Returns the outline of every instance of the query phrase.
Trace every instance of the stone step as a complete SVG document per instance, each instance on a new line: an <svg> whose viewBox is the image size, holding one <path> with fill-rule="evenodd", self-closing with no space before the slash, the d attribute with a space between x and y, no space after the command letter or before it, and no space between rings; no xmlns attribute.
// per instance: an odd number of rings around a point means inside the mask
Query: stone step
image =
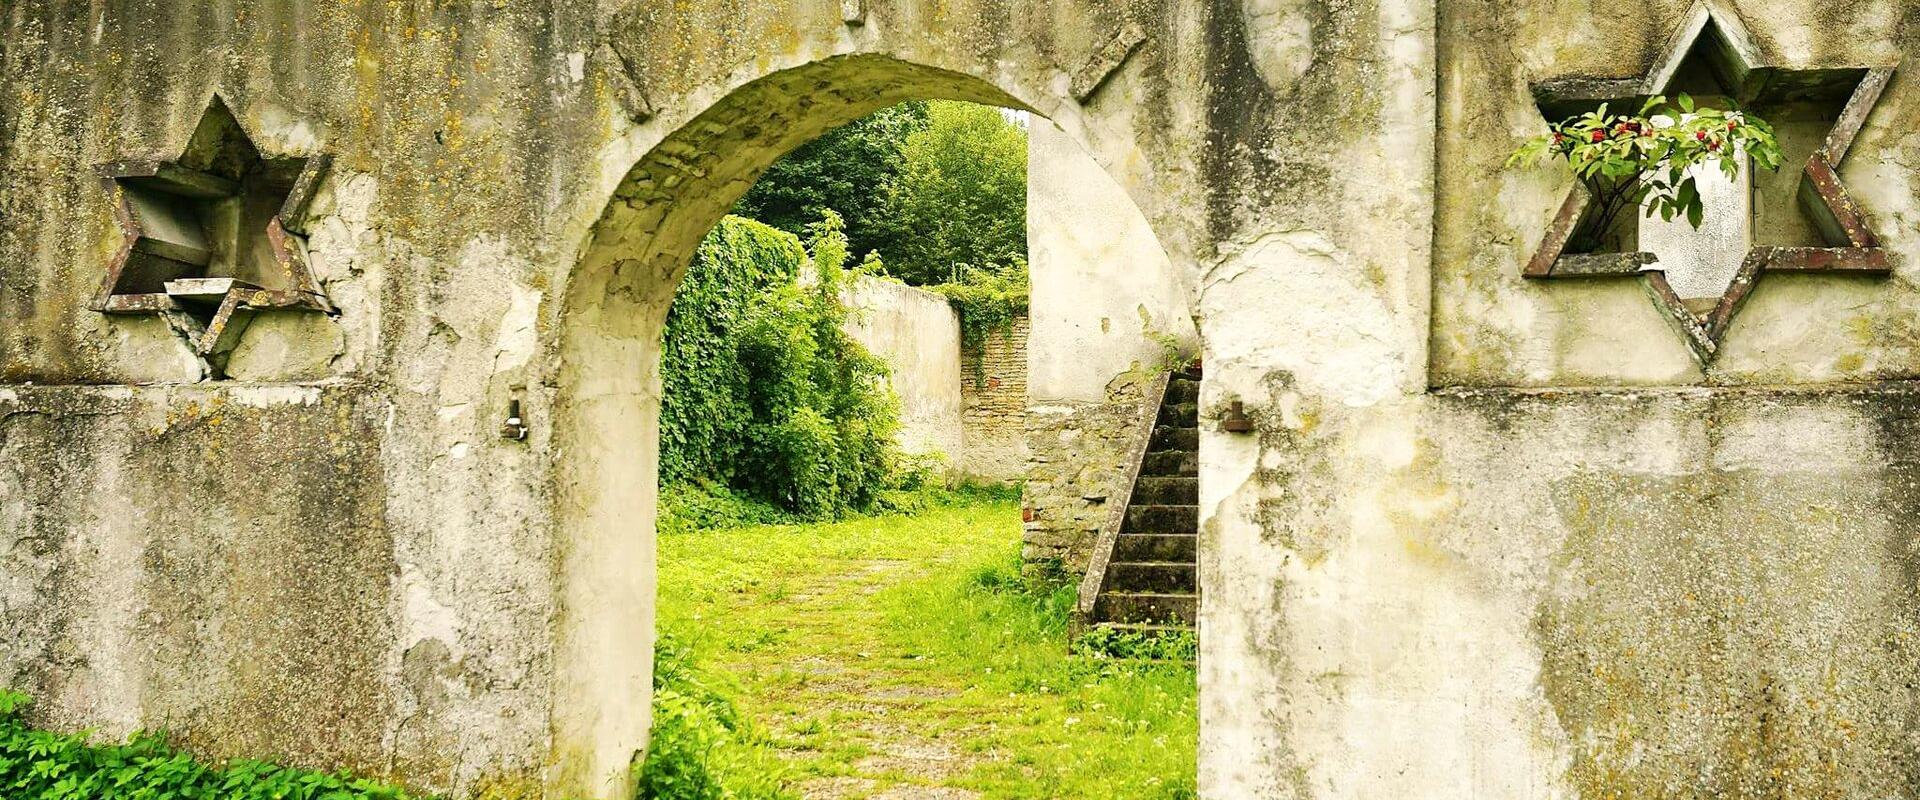
<svg viewBox="0 0 1920 800"><path fill-rule="evenodd" d="M1132 499L1132 504L1147 505L1194 505L1198 503L1198 477L1150 475L1143 475L1136 482Z"/></svg>
<svg viewBox="0 0 1920 800"><path fill-rule="evenodd" d="M1195 629L1191 625L1177 624L1127 623L1104 622L1095 624L1093 627L1135 632L1151 635L1172 635L1187 632L1191 632Z"/></svg>
<svg viewBox="0 0 1920 800"><path fill-rule="evenodd" d="M1128 509L1120 532L1142 534L1192 534L1198 531L1198 505L1132 505Z"/></svg>
<svg viewBox="0 0 1920 800"><path fill-rule="evenodd" d="M1186 403L1170 403L1162 407L1156 424L1166 426L1191 427L1198 427L1198 407L1197 403L1188 402Z"/></svg>
<svg viewBox="0 0 1920 800"><path fill-rule="evenodd" d="M1141 476L1197 476L1197 451L1168 451L1148 452L1143 458Z"/></svg>
<svg viewBox="0 0 1920 800"><path fill-rule="evenodd" d="M1117 537L1113 558L1117 561L1139 562L1150 561L1180 562L1190 564L1195 563L1197 556L1197 536L1190 534L1123 534Z"/></svg>
<svg viewBox="0 0 1920 800"><path fill-rule="evenodd" d="M1197 592L1197 569L1194 563L1149 561L1145 562L1122 562L1110 564L1108 573L1109 591L1127 593L1187 594Z"/></svg>
<svg viewBox="0 0 1920 800"><path fill-rule="evenodd" d="M1176 377L1168 383L1165 403L1196 403L1199 398L1199 380Z"/></svg>
<svg viewBox="0 0 1920 800"><path fill-rule="evenodd" d="M1151 452L1170 450L1197 451L1199 443L1199 430L1195 427L1156 426L1149 450Z"/></svg>
<svg viewBox="0 0 1920 800"><path fill-rule="evenodd" d="M1146 623L1169 625L1192 625L1197 615L1197 596L1193 594L1175 594L1108 592L1102 594L1096 602L1094 618L1097 622Z"/></svg>

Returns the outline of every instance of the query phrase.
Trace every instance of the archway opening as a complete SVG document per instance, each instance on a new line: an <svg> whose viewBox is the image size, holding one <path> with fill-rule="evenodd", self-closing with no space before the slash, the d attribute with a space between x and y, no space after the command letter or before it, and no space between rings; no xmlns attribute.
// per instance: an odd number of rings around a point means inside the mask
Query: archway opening
<svg viewBox="0 0 1920 800"><path fill-rule="evenodd" d="M980 79L876 56L849 56L777 72L742 86L655 145L618 186L563 297L560 365L554 401L557 517L562 536L559 563L563 600L555 667L561 696L552 725L559 784L609 796L624 794L634 760L644 750L650 719L655 606L662 386L660 345L670 307L701 244L756 181L781 156L828 131L904 102L933 99L962 101L1027 111L1027 106ZM1190 772L1164 782L1172 797L1193 784ZM822 238L800 254L818 260ZM1069 605L1077 601L1070 585L1058 596Z"/></svg>

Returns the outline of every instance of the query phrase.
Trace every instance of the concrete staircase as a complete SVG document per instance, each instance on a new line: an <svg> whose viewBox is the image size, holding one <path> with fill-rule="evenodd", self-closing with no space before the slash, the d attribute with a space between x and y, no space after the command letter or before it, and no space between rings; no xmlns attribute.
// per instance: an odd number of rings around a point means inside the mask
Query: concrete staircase
<svg viewBox="0 0 1920 800"><path fill-rule="evenodd" d="M1198 488L1197 474L1199 366L1169 373L1154 425L1109 555L1103 566L1099 592L1085 621L1090 625L1157 633L1193 629L1198 599L1197 566Z"/></svg>

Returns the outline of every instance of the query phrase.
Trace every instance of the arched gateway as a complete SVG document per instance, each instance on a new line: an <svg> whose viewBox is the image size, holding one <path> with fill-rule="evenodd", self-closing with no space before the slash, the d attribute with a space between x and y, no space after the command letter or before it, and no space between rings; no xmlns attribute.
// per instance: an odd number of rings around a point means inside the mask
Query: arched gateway
<svg viewBox="0 0 1920 800"><path fill-rule="evenodd" d="M839 123L898 100L946 96L1030 108L1074 136L1134 199L1186 281L1206 363L1200 407L1201 793L1208 798L1914 797L1920 675L1913 441L1920 358L1913 232L1920 101L1895 66L1920 51L1910 2L1703 0L1525 6L1488 0L564 0L530 3L19 1L0 6L0 685L36 695L35 721L59 728L166 728L197 751L351 768L435 791L486 797L618 796L648 727L658 340L665 309L698 238L776 156ZM1746 237L1801 264L1829 263L1820 206L1876 252L1872 276L1773 269L1715 329L1713 359L1695 356L1644 289L1661 281L1622 267L1608 280L1542 280L1523 271L1573 184L1566 170L1503 163L1566 99L1628 93L1664 74L1704 99L1770 102L1787 165L1755 180Z"/></svg>

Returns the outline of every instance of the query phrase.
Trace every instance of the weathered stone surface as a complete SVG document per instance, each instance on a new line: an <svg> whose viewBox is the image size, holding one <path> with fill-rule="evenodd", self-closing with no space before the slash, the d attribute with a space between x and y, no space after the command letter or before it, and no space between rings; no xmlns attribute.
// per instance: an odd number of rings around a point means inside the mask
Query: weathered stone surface
<svg viewBox="0 0 1920 800"><path fill-rule="evenodd" d="M1026 472L1028 458L1025 425L1028 402L1028 360L1029 322L1025 315L1016 316L1006 328L987 333L978 348L960 350L960 370L963 405L962 424L965 442L959 472L974 479L1017 484Z"/></svg>
<svg viewBox="0 0 1920 800"><path fill-rule="evenodd" d="M698 239L776 156L832 127L904 98L954 97L1026 107L1053 120L1133 201L1173 275L1146 281L1123 259L1078 282L1134 288L1089 296L1059 341L1034 317L1030 496L1038 519L1028 551L1079 559L1136 377L1152 370L1149 330L1200 346L1201 793L1208 798L1729 796L1914 797L1912 505L1913 244L1918 101L1896 75L1840 171L1894 257L1891 281L1794 275L1759 283L1706 376L1634 287L1575 281L1543 290L1518 270L1566 189L1564 176L1499 167L1538 118L1527 84L1541 74L1642 75L1688 4L1528 6L1482 0L1204 2L922 0L876 3L851 27L838 0L384 4L21 0L0 10L0 618L0 679L39 694L46 723L172 729L198 751L346 767L460 795L619 797L649 725L659 331L674 287ZM111 208L88 165L178 154L216 87L267 157L335 154L302 225L340 337L308 350L316 331L258 329L249 381L211 382L164 321L104 317L85 308L116 241ZM1788 1L1741 8L1770 62L1875 64L1917 55L1912 9L1898 0ZM1793 247L1819 234L1768 198L1792 195L1761 177L1756 244ZM1071 78L1132 24L1146 36L1082 105ZM1827 121L1786 119L1789 164L1817 149ZM1059 378L1077 335L1095 378L1056 393ZM516 399L531 429L524 443L495 434ZM1219 429L1234 401L1255 424L1247 435ZM1139 313L1139 286L1184 286Z"/></svg>
<svg viewBox="0 0 1920 800"><path fill-rule="evenodd" d="M842 294L852 314L844 330L890 368L889 382L899 400L900 429L897 440L906 453L942 457L949 469L964 462L963 399L960 328L958 314L943 295L887 279L860 275Z"/></svg>

